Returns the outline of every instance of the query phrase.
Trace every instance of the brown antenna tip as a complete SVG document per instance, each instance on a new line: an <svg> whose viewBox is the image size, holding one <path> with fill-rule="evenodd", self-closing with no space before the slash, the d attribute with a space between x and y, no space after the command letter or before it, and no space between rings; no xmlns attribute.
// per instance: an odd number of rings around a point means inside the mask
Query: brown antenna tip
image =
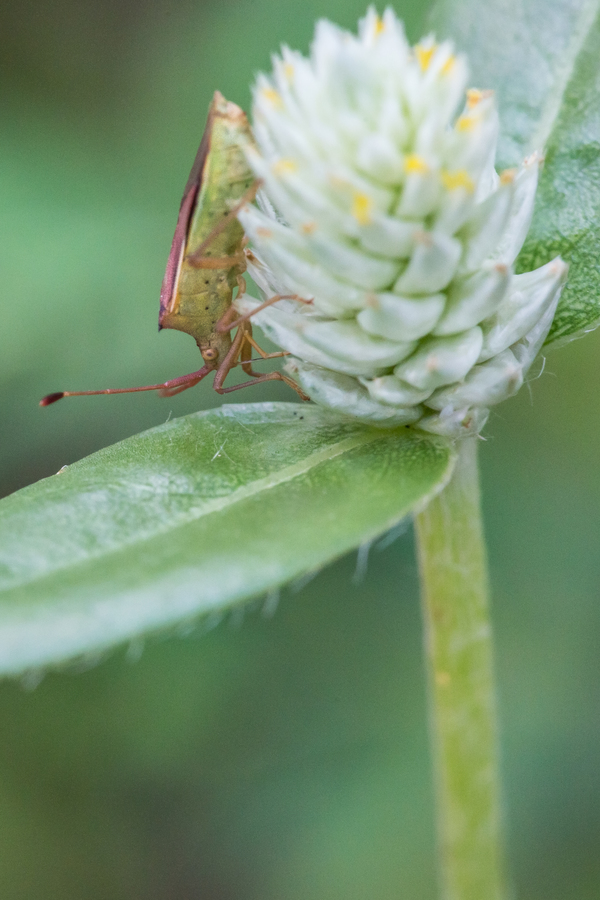
<svg viewBox="0 0 600 900"><path fill-rule="evenodd" d="M39 404L42 408L50 405L56 402L61 399L65 396L65 392L56 392L45 396L40 400Z"/></svg>

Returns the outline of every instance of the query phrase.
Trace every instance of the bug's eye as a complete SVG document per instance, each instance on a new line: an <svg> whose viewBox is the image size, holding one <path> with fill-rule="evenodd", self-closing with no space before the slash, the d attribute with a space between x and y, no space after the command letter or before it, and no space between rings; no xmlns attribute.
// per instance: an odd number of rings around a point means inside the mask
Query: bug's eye
<svg viewBox="0 0 600 900"><path fill-rule="evenodd" d="M203 358L208 362L215 361L218 356L218 350L209 347L201 351Z"/></svg>

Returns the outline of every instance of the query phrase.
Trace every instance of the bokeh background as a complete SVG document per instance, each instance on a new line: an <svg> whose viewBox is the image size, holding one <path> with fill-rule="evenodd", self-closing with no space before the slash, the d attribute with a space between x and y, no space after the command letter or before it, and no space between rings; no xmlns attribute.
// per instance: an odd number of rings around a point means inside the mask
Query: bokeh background
<svg viewBox="0 0 600 900"><path fill-rule="evenodd" d="M131 646L88 668L48 674L44 681L0 684L0 896L5 900L429 900L435 897L434 837L416 572L411 531L371 550L367 569L356 578L356 554L339 561L309 582L286 588L274 616L257 607L188 634ZM199 358L192 340L177 332L156 333L158 293L181 194L215 87L248 109L250 80L282 41L307 50L315 18L325 15L350 28L364 11L363 0L144 0L4 0L0 8L0 494L17 489L97 449L174 416L221 403L206 383L169 401L147 395L73 400L40 411L36 400L48 391L150 383L196 369ZM600 556L598 447L600 443L600 333L550 354L544 375L491 417L481 451L485 515L490 549L503 738L503 760L514 881L521 900L591 900L600 896ZM427 2L408 0L396 6L414 40L425 27ZM269 385L227 400L291 399L284 387Z"/></svg>

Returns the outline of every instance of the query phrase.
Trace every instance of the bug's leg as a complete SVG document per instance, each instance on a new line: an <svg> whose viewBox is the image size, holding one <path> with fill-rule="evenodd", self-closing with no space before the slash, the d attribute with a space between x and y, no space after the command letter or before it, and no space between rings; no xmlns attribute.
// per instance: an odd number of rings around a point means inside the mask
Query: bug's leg
<svg viewBox="0 0 600 900"><path fill-rule="evenodd" d="M240 316L233 305L230 305L226 311L216 324L215 329L218 333L226 333L232 330L232 323ZM237 279L238 293L238 297L244 295L247 289L246 281L241 274L238 274Z"/></svg>
<svg viewBox="0 0 600 900"><path fill-rule="evenodd" d="M243 371L248 375L252 377L256 377L260 375L260 373L255 373L251 365L252 347L251 326L249 329L244 325L244 339L241 348L240 360Z"/></svg>
<svg viewBox="0 0 600 900"><path fill-rule="evenodd" d="M229 372L237 362L238 357L246 352L243 347L250 347L249 334L241 327L235 337L230 350L216 373L213 386L216 391L220 394L228 393L249 386L275 380L282 381L289 386L306 402L310 399L293 380L279 372L274 372L262 374L255 373L243 366L244 370L253 376L253 380L227 388L222 387ZM252 345L256 346L251 337Z"/></svg>
<svg viewBox="0 0 600 900"><path fill-rule="evenodd" d="M232 306L217 324L215 330L221 333L228 331L239 326L250 319L254 315L268 307L284 299L294 300L311 306L314 300L307 300L295 294L285 295L276 294L264 302L248 313L241 316L231 321L231 314Z"/></svg>
<svg viewBox="0 0 600 900"><path fill-rule="evenodd" d="M288 351L279 351L272 353L266 353L257 343L252 336L252 328L250 323L246 323L242 326L245 330L245 338L242 350L241 358L243 371L254 378L261 377L263 373L258 373L253 370L250 363L252 348L255 349L263 360L278 358L284 357L290 355Z"/></svg>
<svg viewBox="0 0 600 900"><path fill-rule="evenodd" d="M218 374L215 378L214 388L220 394L228 393L243 388L274 380L282 381L294 390L303 401L309 401L310 397L303 392L298 384L291 379L279 372L273 372L266 374L258 375L252 380L227 388L221 386L227 373L220 379L219 385L217 385Z"/></svg>
<svg viewBox="0 0 600 900"><path fill-rule="evenodd" d="M251 330L247 333L246 338L247 342L259 353L260 357L264 360L284 357L290 355L290 351L279 351L271 353L266 353L256 342L252 336L252 332Z"/></svg>
<svg viewBox="0 0 600 900"><path fill-rule="evenodd" d="M194 378L185 383L175 387L164 387L159 392L159 396L164 397L172 397L194 386L200 382L204 376L204 375L200 378Z"/></svg>
<svg viewBox="0 0 600 900"><path fill-rule="evenodd" d="M215 331L219 333L226 333L232 330L232 323L238 315L237 311L234 306L231 305L219 320L215 327Z"/></svg>
<svg viewBox="0 0 600 900"><path fill-rule="evenodd" d="M217 369L213 386L216 391L220 393L220 388L228 374L237 364L243 349L246 335L243 329L239 328L225 357Z"/></svg>
<svg viewBox="0 0 600 900"><path fill-rule="evenodd" d="M47 406L65 397L78 396L88 396L142 392L147 391L159 391L161 396L171 396L197 384L215 368L205 365L200 370L162 383L139 387L119 389L108 389L91 391L69 392L59 392L46 395L40 402L40 406Z"/></svg>

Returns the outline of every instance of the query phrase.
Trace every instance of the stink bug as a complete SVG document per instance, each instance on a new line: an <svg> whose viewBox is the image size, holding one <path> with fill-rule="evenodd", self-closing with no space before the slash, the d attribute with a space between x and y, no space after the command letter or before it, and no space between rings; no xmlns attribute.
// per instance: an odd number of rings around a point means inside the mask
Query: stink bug
<svg viewBox="0 0 600 900"><path fill-rule="evenodd" d="M159 320L159 329L171 327L194 336L205 363L198 371L161 383L142 387L53 393L40 400L40 406L47 406L66 396L96 395L158 390L162 396L172 396L197 384L211 372L215 372L214 387L220 395L254 384L272 380L283 380L304 399L308 399L293 380L279 372L255 373L251 366L252 349L263 359L285 356L285 352L266 354L254 340L248 316L239 317L232 304L235 287L243 295L246 285L242 276L246 268L243 228L235 217L240 208L254 197L258 186L246 162L243 150L244 142L252 141L249 124L243 111L216 91L210 107L205 131L185 188L161 290ZM230 387L222 387L226 376L238 364L253 380ZM234 327L238 329L232 340L231 332Z"/></svg>

